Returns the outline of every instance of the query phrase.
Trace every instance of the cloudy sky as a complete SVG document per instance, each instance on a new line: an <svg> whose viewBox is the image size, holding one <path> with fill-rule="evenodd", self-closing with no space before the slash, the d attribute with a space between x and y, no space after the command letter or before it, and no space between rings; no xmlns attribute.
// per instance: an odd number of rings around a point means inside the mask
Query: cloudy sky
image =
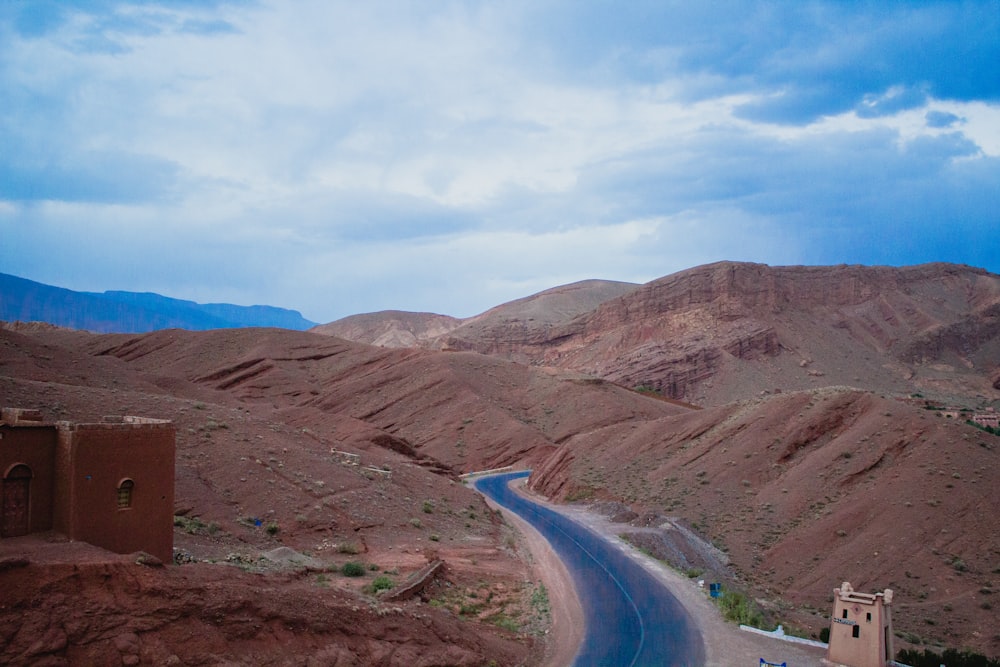
<svg viewBox="0 0 1000 667"><path fill-rule="evenodd" d="M180 299L285 306L319 322L387 308L465 316L550 287L590 278L643 282L703 263L726 259L782 264L910 264L934 261L967 263L1000 273L1000 2L702 2L658 0L391 1L279 0L212 2L203 0L3 0L0 4L0 271L72 289L153 291Z"/></svg>

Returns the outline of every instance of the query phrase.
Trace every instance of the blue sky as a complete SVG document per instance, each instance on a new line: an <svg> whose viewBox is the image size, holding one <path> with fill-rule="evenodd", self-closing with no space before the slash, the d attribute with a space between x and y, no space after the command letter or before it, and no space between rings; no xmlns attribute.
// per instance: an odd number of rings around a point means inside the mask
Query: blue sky
<svg viewBox="0 0 1000 667"><path fill-rule="evenodd" d="M319 322L387 308L465 316L550 287L590 278L643 282L703 263L726 259L782 264L910 264L944 260L1000 271L1000 2L717 2L534 0L522 2L351 2L291 0L249 2L5 0L0 6L0 271L78 290L153 291L178 298L290 307Z"/></svg>

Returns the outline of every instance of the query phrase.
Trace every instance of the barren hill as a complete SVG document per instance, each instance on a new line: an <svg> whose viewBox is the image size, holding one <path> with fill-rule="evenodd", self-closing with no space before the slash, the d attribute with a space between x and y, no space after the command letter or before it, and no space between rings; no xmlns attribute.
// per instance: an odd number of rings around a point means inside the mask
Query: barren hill
<svg viewBox="0 0 1000 667"><path fill-rule="evenodd" d="M749 588L777 618L815 633L828 624L830 582L850 581L860 590L894 589L894 625L904 639L920 644L972 647L989 655L1000 655L1000 636L996 632L995 600L1000 570L1000 536L994 516L1000 504L998 469L1000 438L933 411L844 387L781 394L634 424L618 424L570 439L531 476L531 487L553 498L590 498L625 502L646 527L678 518L724 551L734 568L737 583ZM725 570L705 575L726 578ZM646 548L657 548L647 535Z"/></svg>
<svg viewBox="0 0 1000 667"><path fill-rule="evenodd" d="M992 395L1000 363L1000 277L965 265L933 264L900 268L851 266L813 267L772 267L756 264L721 262L670 275L603 302L569 322L530 327L513 318L486 328L462 327L440 339L443 348L472 350L536 364L571 369L631 386L643 386L695 404L721 404L777 389L793 390L844 384L884 392L923 392L944 398Z"/></svg>
<svg viewBox="0 0 1000 667"><path fill-rule="evenodd" d="M352 316L312 328L313 332L386 347L413 347L420 346L437 347L440 340L447 338L467 338L503 341L511 337L520 339L535 332L543 332L555 325L566 323L582 313L588 312L607 300L621 296L638 287L634 284L614 281L586 280L548 290L495 307L477 316L461 319L427 313L413 313L398 311L385 311Z"/></svg>
<svg viewBox="0 0 1000 667"><path fill-rule="evenodd" d="M416 347L426 340L436 338L447 333L460 326L462 320L448 316L429 313L416 313L400 311L379 311L381 312L354 315L326 324L313 327L310 331L317 333L382 347Z"/></svg>

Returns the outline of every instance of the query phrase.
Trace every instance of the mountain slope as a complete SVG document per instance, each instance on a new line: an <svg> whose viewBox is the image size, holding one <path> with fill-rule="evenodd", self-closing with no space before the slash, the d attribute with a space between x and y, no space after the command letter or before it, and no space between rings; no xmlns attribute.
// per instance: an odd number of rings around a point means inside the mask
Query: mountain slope
<svg viewBox="0 0 1000 667"><path fill-rule="evenodd" d="M495 307L479 315L464 319L426 313L413 313L398 311L385 311L352 316L327 324L315 327L312 331L360 342L389 347L440 347L442 340L449 340L451 349L480 349L478 345L463 346L459 341L467 339L477 341L492 340L502 347L504 341L543 336L553 326L567 322L609 300L620 296L638 287L634 284L612 281L586 280L548 290Z"/></svg>
<svg viewBox="0 0 1000 667"><path fill-rule="evenodd" d="M927 392L946 398L994 394L993 379L1000 368L1000 277L975 268L937 263L903 268L848 266L818 267L770 267L765 265L724 262L675 273L603 302L569 322L526 331L515 319L484 333L458 329L441 340L446 349L472 350L531 363L575 370L631 386L646 386L671 397L699 404L720 404L768 391L846 385L891 392Z"/></svg>
<svg viewBox="0 0 1000 667"><path fill-rule="evenodd" d="M592 497L628 502L632 511L645 517L643 525L661 525L668 516L684 520L727 554L740 586L747 588L777 615L815 633L828 624L828 597L835 582L850 581L859 590L894 589L896 596L893 613L896 630L929 643L974 647L990 655L1000 654L1000 639L995 632L995 612L990 611L1000 554L1000 537L994 515L1000 504L1000 438L928 410L853 389L827 388L784 394L682 414L636 425L619 424L567 440L531 477L532 488L553 498Z"/></svg>
<svg viewBox="0 0 1000 667"><path fill-rule="evenodd" d="M59 326L102 333L115 332L137 333L170 328L197 330L240 327L269 326L300 330L306 329L314 325L295 311L267 306L238 306L227 304L203 304L161 296L156 294L110 291L102 294L72 291L0 273L0 321L40 321Z"/></svg>

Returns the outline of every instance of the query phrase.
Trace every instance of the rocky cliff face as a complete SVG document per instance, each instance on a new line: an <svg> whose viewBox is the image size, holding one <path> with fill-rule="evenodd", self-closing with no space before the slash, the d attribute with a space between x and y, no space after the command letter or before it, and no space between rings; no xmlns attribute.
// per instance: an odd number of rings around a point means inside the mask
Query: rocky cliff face
<svg viewBox="0 0 1000 667"><path fill-rule="evenodd" d="M687 270L652 282L605 301L567 321L553 321L540 325L524 320L496 319L487 328L455 330L441 340L445 347L502 356L522 362L566 368L602 377L629 386L642 386L658 390L669 397L701 404L719 404L764 392L843 384L896 392L932 391L947 396L974 395L993 390L990 376L1000 352L1000 277L972 267L936 264L900 268L851 266L813 267L770 267L765 265L725 262Z"/></svg>

